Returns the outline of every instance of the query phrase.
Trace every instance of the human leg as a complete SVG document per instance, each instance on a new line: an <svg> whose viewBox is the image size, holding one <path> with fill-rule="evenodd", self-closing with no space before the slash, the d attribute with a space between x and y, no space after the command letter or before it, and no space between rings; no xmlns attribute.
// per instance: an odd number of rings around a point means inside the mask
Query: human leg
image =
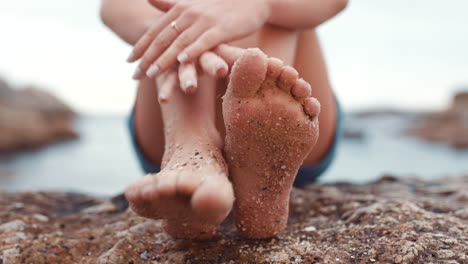
<svg viewBox="0 0 468 264"><path fill-rule="evenodd" d="M235 63L231 74L229 86L223 101L223 113L226 129L225 152L234 186L236 198L234 215L238 229L245 236L251 238L262 238L274 236L284 228L287 222L289 203L289 195L298 169L315 144L318 137L318 122L317 117L320 111L320 105L316 99L312 98L310 86L304 81L298 78L298 73L291 67L283 66L281 61L267 57L259 49L249 49Z"/></svg>
<svg viewBox="0 0 468 264"><path fill-rule="evenodd" d="M147 159L157 164L161 162L162 171L157 174L151 174L129 185L126 194L133 210L143 216L156 219L165 219L165 228L168 233L176 237L195 238L207 238L213 234L217 225L226 217L230 210L233 202L232 187L227 178L227 168L221 153L222 141L214 125L214 81L206 76L200 79L199 91L191 95L184 94L177 86L168 104L161 104L158 109L156 89L152 89L150 84L141 84L135 111L135 126L136 140ZM170 80L164 85L177 85L177 76L167 76ZM165 143L162 157L161 144ZM163 129L157 126L163 124Z"/></svg>

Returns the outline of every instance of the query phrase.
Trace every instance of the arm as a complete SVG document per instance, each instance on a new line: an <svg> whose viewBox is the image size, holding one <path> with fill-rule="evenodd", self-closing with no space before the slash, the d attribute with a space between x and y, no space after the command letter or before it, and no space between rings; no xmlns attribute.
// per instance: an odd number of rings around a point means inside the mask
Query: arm
<svg viewBox="0 0 468 264"><path fill-rule="evenodd" d="M147 72L148 76L153 77L162 72L178 61L182 63L187 63L199 57L202 53L211 49L222 43L226 43L243 38L257 31L267 23L293 29L312 28L332 17L346 6L347 0L149 0L152 5L159 9L168 11L158 21L150 27L143 37L138 40L128 61L132 62L141 59L136 72Z"/></svg>
<svg viewBox="0 0 468 264"><path fill-rule="evenodd" d="M269 7L270 13L266 23L292 29L302 29L315 27L330 19L341 11L347 6L348 0L266 0Z"/></svg>
<svg viewBox="0 0 468 264"><path fill-rule="evenodd" d="M145 0L102 0L100 14L103 23L107 26L121 38L129 44L134 45L144 34L152 24L160 19L164 13L153 7ZM226 76L228 72L228 66L222 58L211 52L204 52L200 59L199 64L204 72L217 78L222 78ZM197 74L194 63L191 63L178 66L178 75L180 82L180 86L185 92L190 93L195 91L197 87ZM163 103L168 102L170 96L172 91L163 88L159 93L159 100ZM172 68L169 72L172 72L176 69ZM171 87L167 85L163 87Z"/></svg>
<svg viewBox="0 0 468 264"><path fill-rule="evenodd" d="M126 42L132 45L136 43L141 36L143 36L146 31L155 20L164 13L151 6L146 0L102 0L100 12L100 16L104 24L107 26L122 39Z"/></svg>

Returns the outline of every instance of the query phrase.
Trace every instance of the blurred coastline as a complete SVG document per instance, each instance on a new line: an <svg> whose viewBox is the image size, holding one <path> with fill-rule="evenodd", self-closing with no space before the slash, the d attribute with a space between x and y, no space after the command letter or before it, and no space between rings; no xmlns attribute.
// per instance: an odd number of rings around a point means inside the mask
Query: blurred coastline
<svg viewBox="0 0 468 264"><path fill-rule="evenodd" d="M361 183L372 181L384 175L415 176L428 179L445 176L468 174L468 150L464 144L468 136L468 106L465 101L466 95L459 94L453 104L443 111L429 112L404 111L396 109L377 109L347 113L345 119L345 136L338 149L337 158L332 167L320 178L320 182L330 182L343 181ZM26 152L14 152L0 156L0 189L12 191L27 190L73 190L97 194L114 194L122 191L127 183L144 175L136 160L127 129L127 116L118 114L112 115L78 115L74 122L74 130L80 135L80 139Z"/></svg>

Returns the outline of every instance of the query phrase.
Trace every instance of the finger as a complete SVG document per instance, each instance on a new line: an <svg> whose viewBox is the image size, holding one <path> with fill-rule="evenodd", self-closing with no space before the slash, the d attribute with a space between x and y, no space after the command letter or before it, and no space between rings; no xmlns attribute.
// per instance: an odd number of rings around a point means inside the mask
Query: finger
<svg viewBox="0 0 468 264"><path fill-rule="evenodd" d="M226 62L220 57L213 52L209 51L208 52L204 52L201 56L199 60L200 65L204 72L214 77L216 77L221 78L226 76L228 72L228 66Z"/></svg>
<svg viewBox="0 0 468 264"><path fill-rule="evenodd" d="M169 100L172 94L178 83L177 82L177 73L175 69L171 69L165 74L156 79L158 90L158 99L160 103L165 103L169 102Z"/></svg>
<svg viewBox="0 0 468 264"><path fill-rule="evenodd" d="M164 12L166 12L172 8L175 4L175 1L173 0L148 0L150 4L154 6L156 8Z"/></svg>
<svg viewBox="0 0 468 264"><path fill-rule="evenodd" d="M129 62L133 62L139 59L145 52L156 36L173 21L179 16L182 10L176 8L172 8L169 12L164 15L150 27L148 31L142 36L134 46L132 51L127 60Z"/></svg>
<svg viewBox="0 0 468 264"><path fill-rule="evenodd" d="M212 28L204 33L194 42L183 51L179 54L177 58L180 63L183 63L187 61L190 61L200 56L204 52L209 50L213 48L222 42L223 42L222 35L217 29Z"/></svg>
<svg viewBox="0 0 468 264"><path fill-rule="evenodd" d="M179 80L181 89L186 93L190 94L195 92L197 88L197 74L195 65L192 61L191 63L181 64L179 66Z"/></svg>
<svg viewBox="0 0 468 264"><path fill-rule="evenodd" d="M214 50L215 53L219 56L231 67L238 58L240 58L244 51L244 49L236 47L231 46L226 44L222 44L217 46Z"/></svg>
<svg viewBox="0 0 468 264"><path fill-rule="evenodd" d="M174 42L165 50L163 54L158 57L151 67L152 69L147 72L148 77L152 77L156 76L158 72L163 72L171 66L177 63L177 54L180 54L181 51L195 41L205 30L203 26L199 25L193 25L178 36ZM157 71L152 70L156 67Z"/></svg>
<svg viewBox="0 0 468 264"><path fill-rule="evenodd" d="M136 73L137 74L141 72L145 73L147 76L152 77L156 76L156 74L160 69L157 64L154 64L153 67L150 67L153 62L176 40L181 32L186 30L190 25L190 21L182 19L180 23L176 21L175 23L168 26L155 38L143 56L137 68ZM161 72L165 72L162 69Z"/></svg>

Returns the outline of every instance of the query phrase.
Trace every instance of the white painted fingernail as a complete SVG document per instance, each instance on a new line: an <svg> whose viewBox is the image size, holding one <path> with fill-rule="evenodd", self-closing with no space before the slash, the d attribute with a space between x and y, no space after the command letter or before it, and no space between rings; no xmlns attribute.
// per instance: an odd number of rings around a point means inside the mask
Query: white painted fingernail
<svg viewBox="0 0 468 264"><path fill-rule="evenodd" d="M166 103L168 102L168 98L166 94L163 94L159 96L159 102L162 103Z"/></svg>
<svg viewBox="0 0 468 264"><path fill-rule="evenodd" d="M183 85L183 89L185 90L190 87L194 85L193 81L191 80L186 80Z"/></svg>
<svg viewBox="0 0 468 264"><path fill-rule="evenodd" d="M178 55L177 60L181 63L185 62L188 58L188 55L186 53L182 53Z"/></svg>
<svg viewBox="0 0 468 264"><path fill-rule="evenodd" d="M158 66L154 64L155 65L153 65L147 70L146 75L149 77L154 77L159 70L159 67Z"/></svg>
<svg viewBox="0 0 468 264"><path fill-rule="evenodd" d="M135 80L139 80L143 75L143 74L140 68L138 67L135 71L132 77Z"/></svg>
<svg viewBox="0 0 468 264"><path fill-rule="evenodd" d="M224 70L224 64L220 63L216 65L214 75L218 75L222 72L219 71Z"/></svg>
<svg viewBox="0 0 468 264"><path fill-rule="evenodd" d="M132 51L128 57L127 60L127 62L132 62L133 60L134 55L134 51Z"/></svg>

